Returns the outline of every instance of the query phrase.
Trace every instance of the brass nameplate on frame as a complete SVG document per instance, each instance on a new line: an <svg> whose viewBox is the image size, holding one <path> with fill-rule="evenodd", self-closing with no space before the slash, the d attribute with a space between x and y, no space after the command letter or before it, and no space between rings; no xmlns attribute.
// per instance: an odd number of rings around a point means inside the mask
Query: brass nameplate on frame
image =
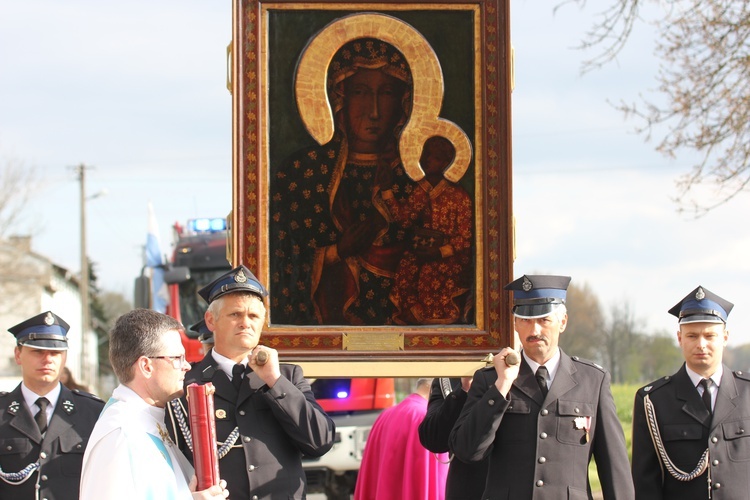
<svg viewBox="0 0 750 500"><path fill-rule="evenodd" d="M343 333L342 349L346 351L404 351L404 335L401 333L380 333L375 335L364 333Z"/></svg>

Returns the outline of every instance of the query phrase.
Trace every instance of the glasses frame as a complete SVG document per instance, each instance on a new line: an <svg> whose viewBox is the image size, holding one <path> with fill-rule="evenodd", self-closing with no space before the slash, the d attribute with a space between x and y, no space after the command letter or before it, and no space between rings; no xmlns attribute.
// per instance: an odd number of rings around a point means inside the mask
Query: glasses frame
<svg viewBox="0 0 750 500"><path fill-rule="evenodd" d="M152 359L160 359L169 360L175 369L181 369L186 361L186 354L181 355L167 356L168 355L154 356L147 356L147 358Z"/></svg>

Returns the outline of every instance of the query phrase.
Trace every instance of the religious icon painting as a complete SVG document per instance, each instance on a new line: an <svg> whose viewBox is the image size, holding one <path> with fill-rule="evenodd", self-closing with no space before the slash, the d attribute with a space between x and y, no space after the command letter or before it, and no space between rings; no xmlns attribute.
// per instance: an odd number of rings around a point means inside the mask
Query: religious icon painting
<svg viewBox="0 0 750 500"><path fill-rule="evenodd" d="M234 150L233 259L252 268L270 290L265 342L294 358L365 359L369 361L472 359L511 342L510 303L501 286L512 278L512 241L510 127L511 66L507 1L366 3L344 2L238 1L235 6L231 80L234 117Z"/></svg>

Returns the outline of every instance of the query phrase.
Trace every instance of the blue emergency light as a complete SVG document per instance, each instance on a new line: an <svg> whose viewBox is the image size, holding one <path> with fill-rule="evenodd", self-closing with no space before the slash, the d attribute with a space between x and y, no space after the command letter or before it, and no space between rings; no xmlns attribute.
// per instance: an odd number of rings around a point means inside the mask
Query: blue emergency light
<svg viewBox="0 0 750 500"><path fill-rule="evenodd" d="M225 218L197 218L188 220L188 231L192 233L208 233L219 232L227 230L227 223Z"/></svg>
<svg viewBox="0 0 750 500"><path fill-rule="evenodd" d="M336 393L336 397L339 399L346 399L349 395L347 391L341 390Z"/></svg>

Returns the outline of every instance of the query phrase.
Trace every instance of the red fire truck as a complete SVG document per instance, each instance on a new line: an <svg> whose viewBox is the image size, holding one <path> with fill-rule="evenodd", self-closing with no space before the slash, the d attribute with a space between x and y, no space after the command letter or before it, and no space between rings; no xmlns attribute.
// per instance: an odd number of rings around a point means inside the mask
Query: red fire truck
<svg viewBox="0 0 750 500"><path fill-rule="evenodd" d="M308 493L325 492L329 500L349 499L353 491L365 444L373 423L382 410L395 404L395 386L393 378L330 378L312 380L311 385L317 400L336 423L335 445L324 457L312 459L303 458L308 484ZM188 327L203 319L206 304L196 291L231 269L226 253L227 227L225 218L211 219L190 219L186 226L174 225L174 250L171 262L166 265L165 274L169 298L166 312ZM198 332L181 331L188 361L195 362L203 358L202 344L197 340ZM136 280L135 307L150 307L149 278L143 274Z"/></svg>

